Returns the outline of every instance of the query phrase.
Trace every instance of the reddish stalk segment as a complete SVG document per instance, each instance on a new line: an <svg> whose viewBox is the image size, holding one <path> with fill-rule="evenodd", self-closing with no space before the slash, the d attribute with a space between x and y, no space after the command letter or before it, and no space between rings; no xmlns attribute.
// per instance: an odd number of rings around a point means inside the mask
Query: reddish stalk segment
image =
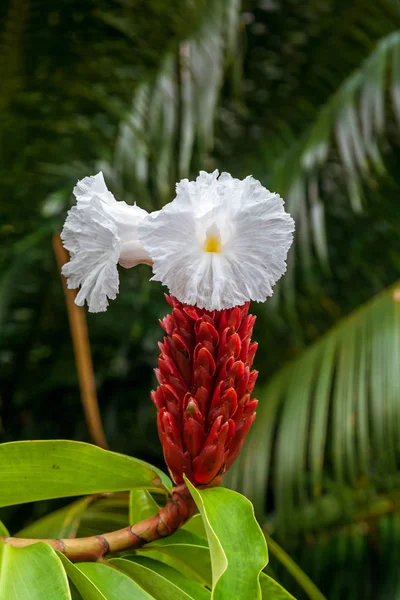
<svg viewBox="0 0 400 600"><path fill-rule="evenodd" d="M0 537L4 543L18 548L29 546L38 542L46 543L56 550L62 552L65 556L74 561L97 561L107 554L140 548L145 544L170 535L173 533L198 511L186 485L180 485L174 489L172 497L164 507L159 510L158 514L134 525L101 535L82 538L68 539L32 539L8 537Z"/></svg>

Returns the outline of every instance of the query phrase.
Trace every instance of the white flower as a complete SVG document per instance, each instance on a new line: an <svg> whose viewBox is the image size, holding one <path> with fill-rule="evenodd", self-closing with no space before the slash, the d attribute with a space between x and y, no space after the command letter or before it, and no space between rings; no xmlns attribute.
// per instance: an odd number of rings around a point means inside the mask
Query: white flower
<svg viewBox="0 0 400 600"><path fill-rule="evenodd" d="M169 288L170 293L182 302L210 310L230 308L252 300L261 302L274 293L272 287L286 270L286 258L293 239L294 221L284 210L284 204L279 195L270 192L251 176L242 181L231 177L228 173L222 173L218 178L218 170L211 174L202 171L194 183L184 179L177 185L176 198L157 213L151 214L139 225L138 238L153 260L153 280L160 281Z"/></svg>
<svg viewBox="0 0 400 600"><path fill-rule="evenodd" d="M118 293L119 279L117 268L118 261L124 267L132 267L140 263L152 264L147 252L139 243L137 237L138 224L149 214L145 210L116 200L111 192L107 189L102 172L79 181L73 190L78 203L69 212L61 236L64 246L70 253L71 259L62 269L62 273L66 276L68 288L81 287L75 301L81 307L86 299L91 312L105 311L108 304L108 299L114 299Z"/></svg>

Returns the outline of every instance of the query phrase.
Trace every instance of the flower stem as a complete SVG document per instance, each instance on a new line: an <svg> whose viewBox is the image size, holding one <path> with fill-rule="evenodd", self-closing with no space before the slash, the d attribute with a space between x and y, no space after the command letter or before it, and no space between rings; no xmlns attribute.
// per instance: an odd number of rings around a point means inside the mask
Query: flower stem
<svg viewBox="0 0 400 600"><path fill-rule="evenodd" d="M39 542L43 542L49 545L54 549L60 551L68 558L74 561L97 561L109 553L114 553L139 548L148 543L172 534L197 512L197 508L186 486L182 484L174 489L171 497L165 507L159 509L158 514L136 524L128 526L122 529L100 535L82 538L68 539L33 539L9 537L0 537L0 540L9 545L18 548L26 547Z"/></svg>

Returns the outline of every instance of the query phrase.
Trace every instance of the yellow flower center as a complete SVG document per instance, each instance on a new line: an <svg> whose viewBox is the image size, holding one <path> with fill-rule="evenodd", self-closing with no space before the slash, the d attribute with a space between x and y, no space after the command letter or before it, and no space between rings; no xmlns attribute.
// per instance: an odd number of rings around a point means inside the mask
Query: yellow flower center
<svg viewBox="0 0 400 600"><path fill-rule="evenodd" d="M207 252L220 252L221 250L221 243L220 236L214 233L208 233L204 244L204 250Z"/></svg>

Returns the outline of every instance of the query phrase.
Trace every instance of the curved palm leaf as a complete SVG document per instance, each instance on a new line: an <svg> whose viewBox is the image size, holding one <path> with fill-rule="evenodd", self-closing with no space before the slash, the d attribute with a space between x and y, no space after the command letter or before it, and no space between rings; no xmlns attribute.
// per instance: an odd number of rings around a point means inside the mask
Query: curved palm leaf
<svg viewBox="0 0 400 600"><path fill-rule="evenodd" d="M331 331L275 375L259 393L261 398L258 415L239 459L224 481L251 499L266 530L283 543L287 550L330 600L393 599L400 593L400 579L397 566L400 537L400 281L336 324ZM277 575L296 597L303 598L300 588L295 589L283 567L275 564Z"/></svg>
<svg viewBox="0 0 400 600"><path fill-rule="evenodd" d="M395 31L380 40L371 54L343 83L319 111L315 120L301 138L275 166L272 187L285 196L289 210L294 216L298 225L299 237L303 257L309 261L313 247L322 265L327 266L328 256L324 217L324 204L321 198L323 178L327 179L323 169L334 159L339 162L346 183L351 205L354 211L362 211L362 181L385 172L379 148L388 143L393 123L400 124L400 31Z"/></svg>
<svg viewBox="0 0 400 600"><path fill-rule="evenodd" d="M223 83L226 59L231 57L236 44L240 4L240 0L223 0L213 6L210 19L205 19L201 27L179 46L178 52L172 51L166 55L155 79L143 81L135 91L131 111L121 123L115 150L113 166L110 171L110 176L114 175L117 182L125 181L127 188L133 191L152 189L163 203L173 189L175 181L188 175L192 161L195 156L201 166L204 162L207 151L212 148L214 139L214 123L220 89Z"/></svg>
<svg viewBox="0 0 400 600"><path fill-rule="evenodd" d="M389 501L390 507L400 496L400 479L398 471L400 458L400 283L384 291L344 320L294 361L283 368L260 393L261 399L258 415L246 445L233 470L228 476L229 483L253 500L259 516L267 514L270 527L281 537L329 528L339 524L352 523L356 515L360 518L369 511L378 514Z"/></svg>

